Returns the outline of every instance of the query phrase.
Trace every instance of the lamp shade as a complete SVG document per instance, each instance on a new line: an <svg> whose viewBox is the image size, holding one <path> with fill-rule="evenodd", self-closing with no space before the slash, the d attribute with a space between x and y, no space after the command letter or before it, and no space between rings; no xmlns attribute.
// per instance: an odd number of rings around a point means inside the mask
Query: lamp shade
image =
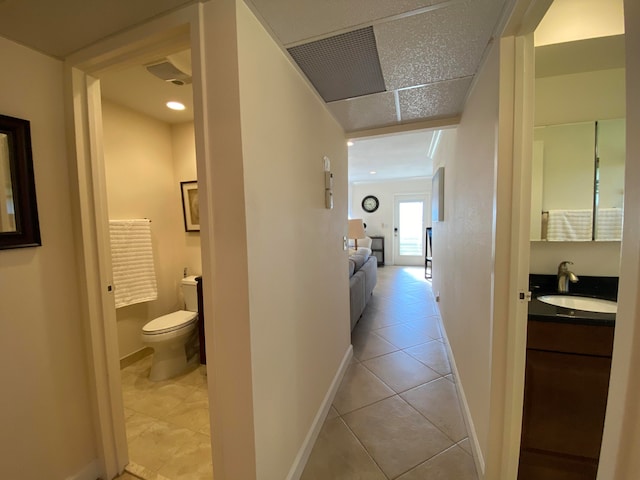
<svg viewBox="0 0 640 480"><path fill-rule="evenodd" d="M366 234L364 228L363 219L350 219L348 222L348 238L353 239L365 238Z"/></svg>

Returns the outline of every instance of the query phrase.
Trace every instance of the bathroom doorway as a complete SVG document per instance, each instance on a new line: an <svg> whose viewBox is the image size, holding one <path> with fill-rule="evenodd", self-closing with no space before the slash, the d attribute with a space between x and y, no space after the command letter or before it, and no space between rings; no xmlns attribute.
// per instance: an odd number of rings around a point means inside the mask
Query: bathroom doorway
<svg viewBox="0 0 640 480"><path fill-rule="evenodd" d="M513 125L506 121L504 131L512 130L511 145L505 145L513 155L513 171L514 185L513 211L520 222L514 222L511 246L517 254L510 259L511 271L520 273L510 278L511 306L504 310L506 322L496 325L507 335L499 334L496 345L502 342L506 347L503 351L494 350L495 359L506 359L506 381L495 391L503 400L504 409L497 422L504 427L500 439L496 441L499 462L488 464L485 474L489 476L498 471L510 478L516 478L518 466L518 457L512 453L519 450L522 418L522 394L524 385L524 363L526 347L527 304L526 300L517 305L516 298L526 299L528 289L529 257L529 227L531 199L531 182L530 171L533 152L534 104L535 98L533 94L535 65L533 32L549 7L551 1L533 1L527 13L520 18L517 25L510 25L501 45L505 57L501 61L501 74L508 71L510 75L504 75L506 87L512 81L514 89L505 96L505 105L513 115ZM620 327L624 328L628 338L635 302L635 296L631 302L628 295L625 299L621 288L619 299L620 305L625 304L625 318L617 318L614 354L619 363L612 366L611 379L600 462L600 475L611 475L619 461L618 450L624 442L619 443L627 434L622 431L620 420L625 403L622 399L628 390L628 378L623 378L630 365L632 342L621 338ZM624 281L637 282L637 258L622 246L621 255L612 260L613 265L621 258L621 279L625 272L629 275ZM576 248L566 250L567 255L575 255ZM564 253L555 263L556 268L560 261L566 259ZM622 1L607 3L612 5L617 3L622 12ZM623 235L634 236L626 227ZM571 18L573 14L565 14L562 21ZM626 58L628 63L632 58L627 50ZM508 88L503 88L501 76L501 91L507 92ZM501 463L500 471L493 467ZM626 49L632 44L627 40ZM632 23L627 18L627 26ZM626 103L629 112L629 99ZM625 172L627 179L632 178Z"/></svg>
<svg viewBox="0 0 640 480"><path fill-rule="evenodd" d="M77 190L84 263L83 267L93 378L96 392L97 432L101 449L98 453L106 478L114 478L128 465L132 473L147 478L162 476L172 479L178 471L190 471L205 478L212 473L207 377L204 369L195 365L171 381L153 383L147 378L151 359L140 339L143 325L153 318L182 308L183 300L179 294L183 274L202 274L199 233L185 227L181 183L197 181L194 117L173 123L129 103L127 95L142 96L130 85L136 74L150 75L148 80L163 83L148 72L146 66L175 54L188 51L196 36L190 33L199 15L195 7L148 23L122 36L76 54L68 62L73 93L73 122L78 186ZM157 281L157 299L115 308L109 229L109 219L145 219L150 222L153 259ZM172 99L147 94L153 89L141 87L149 102ZM194 95L189 91L187 105L192 108ZM145 446L143 439L154 444ZM174 461L182 456L182 463Z"/></svg>
<svg viewBox="0 0 640 480"><path fill-rule="evenodd" d="M169 378L168 359L159 364L158 348L172 352L171 339L155 342L160 336L176 336L178 329L163 335L167 322L178 318L181 312L198 310L185 305L190 289L195 291L197 283L180 281L202 275L199 221L186 224L184 214L191 206L183 191L186 184L192 194L197 195L197 175L191 80L191 51L178 44L142 57L133 65L115 65L100 75L101 109L105 187L111 237L111 256L115 296L115 310L123 401L129 458L127 471L147 479L160 475L169 479L177 477L179 472L192 472L200 478L207 478L207 471L212 474L206 366L200 366L197 341L199 320L186 322L181 326L180 345L188 362L183 367L178 363ZM182 110L167 108L169 102L181 102ZM161 321L163 326L148 334L150 327ZM157 379L160 367L167 372ZM125 253L136 250L135 256Z"/></svg>
<svg viewBox="0 0 640 480"><path fill-rule="evenodd" d="M562 0L555 0L536 28L534 37L535 79L535 108L532 149L537 155L533 157L530 260L530 281L532 296L527 324L524 402L518 479L535 478L542 470L549 479L576 475L586 479L595 479L598 474L609 392L614 337L618 334L615 310L597 324L586 320L592 307L575 308L568 315L559 309L540 316L543 294L564 293L617 300L624 202L626 100L623 86L625 79L625 38L622 2L589 2L578 7ZM593 338L592 343L598 354L582 346L574 331L580 331L580 338ZM545 341L558 341L551 347L537 341L543 328ZM564 272L571 277L571 287L563 285ZM545 401L549 398L559 399L546 409ZM580 12L580 22L569 21ZM573 338L569 348L562 338Z"/></svg>

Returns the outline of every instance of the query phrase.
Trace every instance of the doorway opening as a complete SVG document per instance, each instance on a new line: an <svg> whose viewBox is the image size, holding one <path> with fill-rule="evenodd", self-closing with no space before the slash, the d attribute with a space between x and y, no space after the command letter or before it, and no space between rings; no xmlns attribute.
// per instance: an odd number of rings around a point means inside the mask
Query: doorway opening
<svg viewBox="0 0 640 480"><path fill-rule="evenodd" d="M142 339L142 328L154 318L183 311L186 302L180 292L183 276L202 273L200 241L192 223L187 226L183 209L193 205L183 201L182 183L197 184L196 142L201 155L202 135L196 135L194 124L207 124L201 113L174 123L134 103L145 98L148 104L178 100L157 94L159 88L185 89L168 79L154 78L147 67L179 54L188 61L191 47L199 48L198 36L191 32L197 28L198 10L195 6L145 24L123 35L77 53L67 60L71 98L70 119L74 126L72 151L76 157L78 224L81 234L83 279L85 291L92 380L95 390L98 456L103 466L105 478L113 478L129 466L134 474L147 478L162 476L173 479L179 471L205 477L213 475L211 442L207 435L209 427L208 388L203 369L189 365L190 370L169 380L151 382L147 374L152 360ZM150 242L157 290L155 297L116 309L109 220L144 220L151 226ZM181 95L188 108L194 104L193 96L202 98L201 79L196 75L194 92L188 85ZM145 436L154 444L146 449L142 440ZM142 85L135 86L137 79L144 78ZM183 462L174 461L182 454ZM190 84L181 76L181 83Z"/></svg>
<svg viewBox="0 0 640 480"><path fill-rule="evenodd" d="M455 137L456 127L444 127L440 129L428 129L356 138L349 140L349 218L362 218L366 226L367 236L379 239L385 252L385 264L392 265L397 261L399 265L423 265L425 260L425 228L431 226L431 214L429 206L433 172L445 162L442 146L451 142ZM422 204L423 214L421 218L405 221L402 227L398 224L399 214L397 199L401 198L408 201L415 197ZM365 208L362 201L373 195L378 201L375 209ZM399 232L402 232L402 252L398 249ZM403 207L403 218L411 208L408 204Z"/></svg>
<svg viewBox="0 0 640 480"><path fill-rule="evenodd" d="M125 470L146 479L159 475L170 479L178 476L178 472L191 470L205 476L212 470L210 450L209 407L207 388L206 365L200 365L199 347L205 343L197 328L203 322L202 311L197 319L184 315L199 309L189 304L190 290L195 290L202 271L199 221L191 218L195 213L184 191L197 195L197 179L190 49L175 51L181 45L169 45L168 49L128 60L125 68L118 63L99 75L101 99L102 149L104 169L100 176L104 176L111 243L111 256L115 296L115 311L122 392L129 461ZM169 339L163 341L163 351L179 351L183 359L170 368L168 354L161 365L157 340L167 328L183 332L179 344L168 346ZM133 258L120 254L127 249L138 249L143 231L148 235L151 250L142 250ZM144 300L134 294L139 285L130 279L138 271L138 280L148 285ZM185 108L177 111L167 107L168 102L180 102ZM146 273L136 269L143 258L147 258ZM160 76L155 75L158 66L163 69ZM161 329L150 327L162 321Z"/></svg>
<svg viewBox="0 0 640 480"><path fill-rule="evenodd" d="M537 26L531 44L535 66L535 78L530 79L535 100L531 106L535 112L529 145L532 156L531 229L529 283L533 298L528 307L524 392L518 478L522 480L538 477L543 470L547 479L574 476L594 480L598 473L609 391L616 313L602 314L598 324L589 321L591 306L570 311L570 325L559 309L546 316L540 313L545 293L555 295L559 293L616 300L620 268L625 166L625 41L622 2L594 2L580 9L581 21L571 25L573 4L560 0L555 0ZM548 398L558 399L551 405L544 405Z"/></svg>

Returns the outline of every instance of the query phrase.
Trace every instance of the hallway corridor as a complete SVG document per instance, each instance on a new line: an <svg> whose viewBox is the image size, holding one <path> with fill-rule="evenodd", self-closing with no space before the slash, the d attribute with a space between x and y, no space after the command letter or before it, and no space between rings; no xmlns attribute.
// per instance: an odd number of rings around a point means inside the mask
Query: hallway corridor
<svg viewBox="0 0 640 480"><path fill-rule="evenodd" d="M302 480L422 480L426 479L477 480L474 462L440 325L440 319L430 283L424 280L424 268L386 266L378 269L378 283L363 315L352 333L354 357L345 375L302 476Z"/></svg>

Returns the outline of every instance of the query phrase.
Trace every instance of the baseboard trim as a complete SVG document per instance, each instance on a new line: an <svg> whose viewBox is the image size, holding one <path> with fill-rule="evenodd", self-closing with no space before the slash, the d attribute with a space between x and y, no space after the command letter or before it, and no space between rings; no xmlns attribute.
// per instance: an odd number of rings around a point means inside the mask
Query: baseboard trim
<svg viewBox="0 0 640 480"><path fill-rule="evenodd" d="M81 470L73 475L66 478L66 480L95 480L100 479L100 473L98 465L98 460L96 459Z"/></svg>
<svg viewBox="0 0 640 480"><path fill-rule="evenodd" d="M350 363L353 356L353 348L350 344L344 355L341 363L330 386L301 447L285 480L299 480L303 472L304 468L325 420L344 375Z"/></svg>
<svg viewBox="0 0 640 480"><path fill-rule="evenodd" d="M460 381L460 377L452 350L442 320L440 322L446 350L450 361L456 387L461 404L464 422L468 433L474 461L479 478L484 478L485 468L485 463L479 443L476 431L463 387Z"/></svg>
<svg viewBox="0 0 640 480"><path fill-rule="evenodd" d="M153 349L149 347L143 347L143 348L132 353L120 359L120 369L126 368L141 359L153 353Z"/></svg>

